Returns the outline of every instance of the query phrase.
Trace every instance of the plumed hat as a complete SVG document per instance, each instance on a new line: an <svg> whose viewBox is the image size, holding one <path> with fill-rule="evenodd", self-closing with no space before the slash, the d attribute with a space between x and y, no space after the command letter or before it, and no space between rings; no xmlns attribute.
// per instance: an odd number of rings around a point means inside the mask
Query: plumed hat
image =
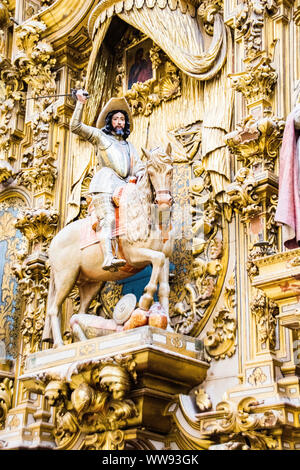
<svg viewBox="0 0 300 470"><path fill-rule="evenodd" d="M130 130L132 133L133 127L133 121L131 111L129 106L128 103L124 97L118 98L114 97L109 100L100 113L98 118L97 121L96 126L97 128L101 128L105 126L105 120L108 113L112 111L123 111L127 113L128 115L130 126Z"/></svg>

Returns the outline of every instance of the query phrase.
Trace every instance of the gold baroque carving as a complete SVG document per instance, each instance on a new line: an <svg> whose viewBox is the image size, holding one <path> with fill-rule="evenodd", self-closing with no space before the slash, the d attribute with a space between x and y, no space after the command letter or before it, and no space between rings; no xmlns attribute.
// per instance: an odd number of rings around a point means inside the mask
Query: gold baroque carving
<svg viewBox="0 0 300 470"><path fill-rule="evenodd" d="M46 252L47 248L55 233L57 226L59 217L58 212L48 207L48 208L27 209L20 214L16 223L16 227L24 234L29 242L29 251L38 249L42 251Z"/></svg>
<svg viewBox="0 0 300 470"><path fill-rule="evenodd" d="M204 316L215 294L218 279L223 269L222 259L223 255L223 245L221 225L221 219L222 211L221 207L214 197L209 172L205 171L201 161L196 161L193 169L196 178L192 179L190 187L192 222L192 231L193 241L192 252L194 257L188 282L184 286L184 294L179 302L175 305L172 317L172 322L175 327L175 331L185 334L189 334L198 324Z"/></svg>
<svg viewBox="0 0 300 470"><path fill-rule="evenodd" d="M1 209L3 212L0 218L0 241L5 241L7 246L6 250L3 254L3 259L4 263L2 275L0 306L0 340L5 342L6 355L15 355L16 352L19 323L20 309L20 298L16 291L17 284L15 278L12 274L12 269L17 259L17 254L25 249L26 244L25 240L18 237L15 225L16 215L24 206L23 200L14 197L5 200L1 202Z"/></svg>
<svg viewBox="0 0 300 470"><path fill-rule="evenodd" d="M218 13L222 14L223 8L223 0L203 0L197 10L197 15L201 18L205 30L209 35L213 35L214 27L215 15Z"/></svg>
<svg viewBox="0 0 300 470"><path fill-rule="evenodd" d="M213 319L213 329L207 332L204 340L204 344L209 357L216 359L225 359L226 356L231 357L235 352L236 346L235 342L236 338L236 319L234 314L235 302L235 276L233 275L229 281L228 285L225 289L224 298L224 307L217 312Z"/></svg>
<svg viewBox="0 0 300 470"><path fill-rule="evenodd" d="M271 59L262 54L250 61L245 60L246 70L243 72L229 75L232 81L233 88L242 93L246 100L248 106L255 102L262 100L268 101L273 94L278 75L271 65Z"/></svg>
<svg viewBox="0 0 300 470"><path fill-rule="evenodd" d="M137 115L141 114L147 116L151 114L154 108L164 101L168 101L181 95L179 71L177 67L171 62L159 47L154 44L149 52L154 72L154 77L142 83L138 82L133 84L131 89L126 91L124 95L130 106L133 115ZM117 74L115 79L114 90L115 94L119 96L123 95L124 89L125 69L123 63L124 60L123 55L124 47L135 44L144 37L143 33L130 31L124 37L117 49L118 62L117 67Z"/></svg>
<svg viewBox="0 0 300 470"><path fill-rule="evenodd" d="M12 404L13 390L13 380L12 380L8 378L5 378L0 381L0 429L4 429L6 420L7 414L10 409Z"/></svg>
<svg viewBox="0 0 300 470"><path fill-rule="evenodd" d="M200 386L193 392L195 393L196 403L197 406L201 412L207 411L211 409L212 407L212 403L209 396L204 389Z"/></svg>
<svg viewBox="0 0 300 470"><path fill-rule="evenodd" d="M206 436L220 441L224 444L209 447L210 449L231 450L243 449L244 450L262 450L275 449L279 447L279 443L277 438L269 433L283 422L283 417L280 411L274 410L261 411L256 407L260 404L252 397L246 397L238 403L227 401L223 401L218 404L214 413L210 413L209 417L199 415L200 423L200 431Z"/></svg>
<svg viewBox="0 0 300 470"><path fill-rule="evenodd" d="M255 386L263 384L267 379L267 376L265 375L260 367L255 367L257 368L254 368L251 375L249 376L248 381L250 384Z"/></svg>
<svg viewBox="0 0 300 470"><path fill-rule="evenodd" d="M251 116L247 116L241 124L237 126L237 130L230 133L225 136L226 143L231 152L237 157L237 160L242 162L245 167L261 164L264 169L273 170L278 154L281 143L285 122L281 119L277 117L266 117L256 120Z"/></svg>
<svg viewBox="0 0 300 470"><path fill-rule="evenodd" d="M279 314L279 309L276 303L270 299L261 291L257 289L257 293L251 304L251 311L254 316L256 324L257 338L259 346L265 345L271 349L274 349L276 345L276 333L277 317Z"/></svg>
<svg viewBox="0 0 300 470"><path fill-rule="evenodd" d="M26 83L31 86L31 96L36 97L42 95L54 94L56 88L55 81L55 75L51 70L56 61L52 56L53 52L52 46L45 42L40 40L40 35L46 28L46 24L40 21L32 20L25 23L17 30L16 39L16 44L19 50L14 61L14 65L19 68L21 76ZM47 98L42 100L37 100L35 104L38 110L42 110L50 103Z"/></svg>
<svg viewBox="0 0 300 470"><path fill-rule="evenodd" d="M255 178L252 170L248 168L242 167L235 176L234 181L229 187L227 191L229 198L230 203L234 209L241 212L242 217L241 218L242 222L246 221L250 218L254 217L260 213L262 209L260 205L261 199L256 190L258 183Z"/></svg>
<svg viewBox="0 0 300 470"><path fill-rule="evenodd" d="M25 303L25 309L20 328L23 338L23 346L22 363L24 364L27 355L41 349L41 341L44 325L50 273L46 256L42 254L35 254L24 260L25 253L19 255L19 264L14 265L14 274L18 277L20 286Z"/></svg>
<svg viewBox="0 0 300 470"><path fill-rule="evenodd" d="M5 160L10 158L15 159L15 156L10 154L9 152L11 144L10 138L11 134L11 130L10 123L13 116L19 109L22 104L22 99L23 83L20 77L20 72L18 68L7 59L3 58L0 54L0 160L3 160L1 171L1 179L3 182L3 175L6 181L12 175L11 170L9 175L4 175L2 171L5 171ZM19 106L15 106L18 104L19 102Z"/></svg>
<svg viewBox="0 0 300 470"><path fill-rule="evenodd" d="M54 435L58 448L70 448L80 433L84 434L83 449L110 450L120 450L124 448L124 436L122 429L128 425L128 420L137 417L138 412L134 402L128 396L132 386L137 377L135 369L136 365L132 356L120 356L112 358L107 358L95 363L91 361L84 363L80 363L75 366L68 382L64 379L58 377L53 374L40 374L38 378L45 384L45 395L50 406L56 407Z"/></svg>
<svg viewBox="0 0 300 470"><path fill-rule="evenodd" d="M264 23L264 18L266 13L271 14L275 13L278 7L276 0L246 0L238 5L238 12L235 18L235 27L244 37L246 53L247 56L254 56L262 47L262 34Z"/></svg>

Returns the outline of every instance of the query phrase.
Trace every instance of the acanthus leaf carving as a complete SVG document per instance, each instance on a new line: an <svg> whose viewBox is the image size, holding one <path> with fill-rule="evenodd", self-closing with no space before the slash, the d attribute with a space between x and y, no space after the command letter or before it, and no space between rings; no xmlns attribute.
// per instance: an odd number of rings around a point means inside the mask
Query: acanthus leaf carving
<svg viewBox="0 0 300 470"><path fill-rule="evenodd" d="M209 437L222 444L211 445L210 450L264 450L275 449L279 447L278 439L269 432L274 429L283 422L283 417L281 411L275 410L268 410L266 411L258 409L260 404L254 397L246 397L237 403L229 401L223 401L217 404L215 413L210 412L210 416L200 415L198 417L200 421L200 427L202 434Z"/></svg>
<svg viewBox="0 0 300 470"><path fill-rule="evenodd" d="M5 425L7 414L12 405L13 389L13 380L12 380L8 378L3 378L5 379L1 379L0 384L0 429L4 429Z"/></svg>

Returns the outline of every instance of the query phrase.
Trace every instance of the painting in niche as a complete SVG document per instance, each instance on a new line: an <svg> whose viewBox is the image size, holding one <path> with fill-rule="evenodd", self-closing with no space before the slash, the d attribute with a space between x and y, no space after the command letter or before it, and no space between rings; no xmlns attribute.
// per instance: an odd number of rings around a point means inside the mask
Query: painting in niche
<svg viewBox="0 0 300 470"><path fill-rule="evenodd" d="M127 49L126 56L127 83L127 90L131 89L134 83L140 82L142 83L152 78L153 76L152 63L150 59L150 49L152 46L152 41L148 39L139 43L133 47Z"/></svg>

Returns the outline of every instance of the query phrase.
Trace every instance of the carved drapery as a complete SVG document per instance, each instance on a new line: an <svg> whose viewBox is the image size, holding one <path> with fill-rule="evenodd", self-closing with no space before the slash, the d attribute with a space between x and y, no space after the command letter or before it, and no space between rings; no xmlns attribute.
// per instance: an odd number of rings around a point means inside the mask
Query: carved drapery
<svg viewBox="0 0 300 470"><path fill-rule="evenodd" d="M89 30L91 37L98 35L103 23L107 27L107 20L116 14L127 23L142 31L158 45L183 72L198 79L205 80L212 78L223 66L227 50L227 43L226 32L222 17L219 14L219 7L215 12L214 18L213 37L210 45L206 51L204 47L204 39L199 27L199 18L195 6L191 3L183 1L171 0L135 1L128 0L119 2L108 1L99 3L92 12L89 22Z"/></svg>

